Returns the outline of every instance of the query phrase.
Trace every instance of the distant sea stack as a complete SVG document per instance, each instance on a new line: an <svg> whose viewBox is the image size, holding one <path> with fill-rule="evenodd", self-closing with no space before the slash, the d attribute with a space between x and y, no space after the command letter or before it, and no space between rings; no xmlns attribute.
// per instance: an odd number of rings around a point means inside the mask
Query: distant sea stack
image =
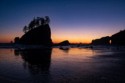
<svg viewBox="0 0 125 83"><path fill-rule="evenodd" d="M109 45L110 43L110 37L108 36L104 37L103 37L99 39L92 40L92 44L95 45Z"/></svg>
<svg viewBox="0 0 125 83"><path fill-rule="evenodd" d="M120 32L116 33L109 37L110 36L103 37L99 39L92 40L92 43L90 44L97 45L125 45L125 30L121 30Z"/></svg>
<svg viewBox="0 0 125 83"><path fill-rule="evenodd" d="M70 45L69 41L67 40L60 42L59 45L64 46Z"/></svg>
<svg viewBox="0 0 125 83"><path fill-rule="evenodd" d="M43 17L45 18L37 17L35 20L35 18L29 23L28 27L26 26L24 26L23 30L25 34L20 38L16 37L15 39L15 43L26 45L36 45L51 46L52 45L51 32L50 26L49 25L49 21L50 21L48 16Z"/></svg>

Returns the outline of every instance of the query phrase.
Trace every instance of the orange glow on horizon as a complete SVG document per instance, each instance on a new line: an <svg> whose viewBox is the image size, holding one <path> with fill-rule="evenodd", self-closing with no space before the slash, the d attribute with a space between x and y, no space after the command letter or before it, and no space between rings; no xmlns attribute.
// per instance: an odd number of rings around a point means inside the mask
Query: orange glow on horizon
<svg viewBox="0 0 125 83"><path fill-rule="evenodd" d="M58 40L60 39L56 39L54 40L53 38L53 43L59 43L65 40L67 40L71 43L83 43L87 44L91 43L91 39L90 41L88 40L84 40L84 43L82 39L82 41L75 39L62 39Z"/></svg>
<svg viewBox="0 0 125 83"><path fill-rule="evenodd" d="M52 32L51 30L52 34L51 36L53 43L59 43L65 40L67 40L71 43L78 43L76 44L81 43L87 44L92 43L90 42L94 39L100 38L106 36L110 35L109 36L113 33L111 33L101 32L96 30L90 31L79 29L81 30L78 30L74 29L76 30L71 29L73 30L67 30L69 29L65 30L61 29L63 30L58 29L60 30L53 30L52 28ZM20 37L25 33L21 32L19 31L21 30L16 30L18 31L9 31L9 34L7 30L5 33L1 34L0 35L0 43L10 43L12 40L14 43L14 38L16 37Z"/></svg>
<svg viewBox="0 0 125 83"><path fill-rule="evenodd" d="M11 32L6 32L2 34L0 34L0 43L10 43L12 40L14 43L14 38L17 37L18 37L22 36L22 32L18 32L14 31L16 32L12 31L13 32L9 31Z"/></svg>
<svg viewBox="0 0 125 83"><path fill-rule="evenodd" d="M9 43L15 39L11 36L2 36L4 37L0 36L0 43Z"/></svg>
<svg viewBox="0 0 125 83"><path fill-rule="evenodd" d="M74 36L70 36L66 35L68 36L60 36L62 37L56 36L52 36L53 43L59 43L65 40L67 40L71 43L88 43L86 44L91 43L91 38L80 37Z"/></svg>
<svg viewBox="0 0 125 83"><path fill-rule="evenodd" d="M74 38L70 37L72 38L65 37L65 39L62 35L62 37L52 37L53 44L54 43L59 43L65 40L67 40L71 43L91 43L91 40L90 39L80 38ZM10 43L12 40L14 43L14 37L12 36L3 36L5 37L0 36L0 43Z"/></svg>
<svg viewBox="0 0 125 83"><path fill-rule="evenodd" d="M116 32L112 32L109 30L110 31L105 30L105 26L103 29L103 26L100 30L94 29L90 29L92 30L86 29L91 27L88 27L82 28L82 27L83 26L79 26L77 27L81 27L79 30L79 28L77 29L78 28L66 29L61 28L57 30L53 30L52 32L52 36L51 37L53 41L53 43L59 43L65 40L67 40L71 43L79 43L90 44L94 38L95 39L96 39L107 36L110 36L114 33ZM92 27L90 28L94 28L96 27Z"/></svg>

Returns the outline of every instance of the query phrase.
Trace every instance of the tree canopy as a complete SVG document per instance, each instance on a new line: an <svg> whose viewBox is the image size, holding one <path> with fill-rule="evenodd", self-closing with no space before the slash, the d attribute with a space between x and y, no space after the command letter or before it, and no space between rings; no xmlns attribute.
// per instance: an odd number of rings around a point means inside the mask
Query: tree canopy
<svg viewBox="0 0 125 83"><path fill-rule="evenodd" d="M46 17L39 17L35 18L34 16L34 19L27 25L29 26L24 26L23 31L24 33L28 32L28 31L33 29L39 26L49 24L50 23L50 19L49 16L44 16Z"/></svg>

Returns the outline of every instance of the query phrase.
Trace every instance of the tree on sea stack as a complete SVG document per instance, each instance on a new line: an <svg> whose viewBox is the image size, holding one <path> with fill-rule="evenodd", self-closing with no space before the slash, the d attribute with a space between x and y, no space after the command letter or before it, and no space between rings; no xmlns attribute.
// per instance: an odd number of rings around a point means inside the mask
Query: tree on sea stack
<svg viewBox="0 0 125 83"><path fill-rule="evenodd" d="M25 34L27 32L28 28L27 26L24 26L23 31Z"/></svg>
<svg viewBox="0 0 125 83"><path fill-rule="evenodd" d="M49 16L44 16L46 17L38 17L33 19L28 25L28 27L26 26L24 26L23 31L25 33L31 30L40 26L45 25L50 23L50 19Z"/></svg>
<svg viewBox="0 0 125 83"><path fill-rule="evenodd" d="M49 16L45 16L45 23L48 24L50 23L50 19Z"/></svg>
<svg viewBox="0 0 125 83"><path fill-rule="evenodd" d="M23 31L25 34L23 35L22 36L19 40L20 45L21 44L28 45L37 45L48 46L48 47L52 46L51 32L50 25L49 27L50 20L49 16L44 16L46 17L37 17L35 18L34 16L33 20L30 21L28 25L24 26Z"/></svg>

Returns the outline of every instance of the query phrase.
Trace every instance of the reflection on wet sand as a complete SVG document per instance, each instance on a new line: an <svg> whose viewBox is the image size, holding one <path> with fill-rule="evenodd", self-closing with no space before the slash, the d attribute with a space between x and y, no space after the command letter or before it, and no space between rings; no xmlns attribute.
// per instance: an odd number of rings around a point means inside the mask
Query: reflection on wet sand
<svg viewBox="0 0 125 83"><path fill-rule="evenodd" d="M125 70L124 63L125 65L125 52L122 50L116 50L113 48L114 49L96 48L91 49L89 48L74 48L66 49L54 48L51 50L42 49L24 50L15 50L15 52L13 52L14 50L13 48L12 51L9 49L0 49L0 83L2 80L2 83L6 82L6 80L15 81L18 83L125 83ZM52 50L52 54L51 52Z"/></svg>
<svg viewBox="0 0 125 83"><path fill-rule="evenodd" d="M51 61L51 49L48 50L44 49L37 49L33 50L35 49L31 50L32 49L28 50L22 50L18 51L20 50L15 50L15 55L19 55L19 53L24 61L24 64L23 65L25 69L29 69L29 70L32 74L36 74L44 71L49 71L49 69Z"/></svg>
<svg viewBox="0 0 125 83"><path fill-rule="evenodd" d="M61 50L66 53L68 53L70 49L71 48L58 48Z"/></svg>

